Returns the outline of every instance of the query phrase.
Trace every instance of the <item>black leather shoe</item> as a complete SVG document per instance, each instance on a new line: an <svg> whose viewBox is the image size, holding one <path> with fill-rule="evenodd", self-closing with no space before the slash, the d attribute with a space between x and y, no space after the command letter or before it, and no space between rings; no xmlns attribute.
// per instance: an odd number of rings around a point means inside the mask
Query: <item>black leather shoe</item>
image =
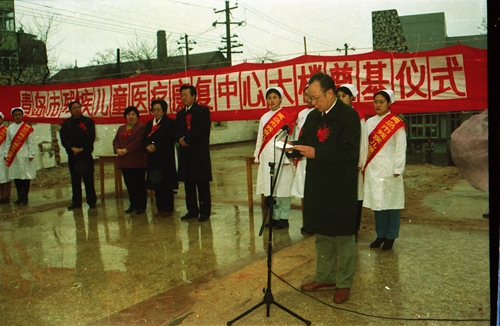
<svg viewBox="0 0 500 326"><path fill-rule="evenodd" d="M127 213L131 213L135 211L135 208L131 207L128 208L128 209L123 212Z"/></svg>
<svg viewBox="0 0 500 326"><path fill-rule="evenodd" d="M395 239L386 239L382 247L382 250L386 251L392 249Z"/></svg>
<svg viewBox="0 0 500 326"><path fill-rule="evenodd" d="M0 199L0 204L6 204L10 202L10 199L5 197Z"/></svg>
<svg viewBox="0 0 500 326"><path fill-rule="evenodd" d="M281 221L279 220L275 220L273 219L270 223L266 223L265 226L267 228L271 227L270 226L274 227Z"/></svg>
<svg viewBox="0 0 500 326"><path fill-rule="evenodd" d="M196 214L196 215L189 212L187 214L181 217L181 220L185 220L194 218L198 218L198 214Z"/></svg>
<svg viewBox="0 0 500 326"><path fill-rule="evenodd" d="M14 203L15 204L21 204L22 203L22 199L18 198Z"/></svg>
<svg viewBox="0 0 500 326"><path fill-rule="evenodd" d="M92 209L96 208L96 203L90 203L88 204L90 209Z"/></svg>
<svg viewBox="0 0 500 326"><path fill-rule="evenodd" d="M203 222L209 220L210 216L208 215L200 215L199 219L198 220L199 222Z"/></svg>
<svg viewBox="0 0 500 326"><path fill-rule="evenodd" d="M28 203L28 199L23 199L22 201L22 205L27 205Z"/></svg>
<svg viewBox="0 0 500 326"><path fill-rule="evenodd" d="M69 210L81 208L81 205L79 205L72 203L74 204L72 204L66 208Z"/></svg>
<svg viewBox="0 0 500 326"><path fill-rule="evenodd" d="M284 229L289 227L289 223L288 220L280 219L278 223L274 228L277 230Z"/></svg>
<svg viewBox="0 0 500 326"><path fill-rule="evenodd" d="M370 248L378 248L387 240L384 238L377 238L375 241L370 244Z"/></svg>

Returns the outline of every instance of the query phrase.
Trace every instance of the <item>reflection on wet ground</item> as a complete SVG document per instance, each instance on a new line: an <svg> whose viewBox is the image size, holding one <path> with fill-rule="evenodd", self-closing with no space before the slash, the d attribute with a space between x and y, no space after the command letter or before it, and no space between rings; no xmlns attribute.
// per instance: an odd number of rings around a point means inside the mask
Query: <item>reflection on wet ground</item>
<svg viewBox="0 0 500 326"><path fill-rule="evenodd" d="M176 208L173 217L163 219L154 217L155 209L152 204L143 215L122 213L128 206L127 199L115 199L111 190L95 210L66 211L71 188L33 191L30 198L30 210L4 204L0 209L3 217L0 221L0 325L223 325L264 299L262 289L266 287L268 233L259 236L262 220L259 198L255 198L254 213L248 213L244 156L253 153L253 142L213 149L214 179L212 184L213 214L208 222L201 223L196 220L180 221L185 212L182 187L175 202ZM315 260L314 237L300 234L302 219L300 209L293 209L290 221L290 229L273 231L273 292L276 301L317 325L441 325L448 324L487 325L489 316L488 232L484 230L403 224L397 246L390 252L369 249L368 245L373 237L373 230L362 230L359 237L356 275L350 301L343 305L333 305L331 291L322 291L308 295L294 290L314 277ZM268 318L265 305L235 323L235 325L301 325L300 321L272 304ZM112 189L113 180L107 180L107 189ZM301 202L294 198L294 206Z"/></svg>

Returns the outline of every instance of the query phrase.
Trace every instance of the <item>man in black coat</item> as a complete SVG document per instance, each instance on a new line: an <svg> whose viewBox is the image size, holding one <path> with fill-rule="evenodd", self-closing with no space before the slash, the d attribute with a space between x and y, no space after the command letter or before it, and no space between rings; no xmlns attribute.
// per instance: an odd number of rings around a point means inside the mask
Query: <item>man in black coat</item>
<svg viewBox="0 0 500 326"><path fill-rule="evenodd" d="M309 114L304 124L300 138L294 144L294 151L291 156L302 155L307 158L306 175L304 193L304 228L316 234L316 242L317 260L316 275L313 282L302 285L302 291L314 291L320 288L337 288L333 300L337 305L348 300L353 279L356 259L356 245L355 241L357 201L357 182L360 135L359 117L356 111L335 96L335 84L331 76L323 73L317 73L312 76L309 82L309 96L316 109Z"/></svg>
<svg viewBox="0 0 500 326"><path fill-rule="evenodd" d="M94 163L92 153L94 148L95 134L95 126L92 119L82 115L81 104L77 101L72 101L69 106L71 117L63 122L60 131L61 142L63 146L68 154L68 164L70 172L73 196L72 197L72 204L68 206L68 210L82 207L82 190L81 185L82 177L85 186L86 200L90 208L95 208L97 199L94 184Z"/></svg>
<svg viewBox="0 0 500 326"><path fill-rule="evenodd" d="M201 222L208 220L211 213L211 205L210 182L212 179L211 164L209 148L210 128L211 124L210 117L210 112L208 108L200 105L196 102L197 92L195 87L191 85L183 85L180 89L181 99L184 105L182 109L177 112L176 121L176 138L180 145L178 156L178 180L184 182L185 188L187 212L181 219L184 220L193 218L197 218Z"/></svg>

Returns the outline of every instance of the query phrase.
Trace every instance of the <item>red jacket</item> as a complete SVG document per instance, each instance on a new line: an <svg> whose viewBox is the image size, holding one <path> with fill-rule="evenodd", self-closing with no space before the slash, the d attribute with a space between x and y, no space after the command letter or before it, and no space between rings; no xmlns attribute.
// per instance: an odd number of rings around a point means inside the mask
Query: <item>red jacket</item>
<svg viewBox="0 0 500 326"><path fill-rule="evenodd" d="M142 141L145 130L145 124L137 122L133 127L128 135L126 135L126 125L123 125L118 128L116 135L113 141L113 146L115 153L118 148L127 148L128 153L122 156L118 156L116 164L117 168L147 168L147 153L142 146Z"/></svg>

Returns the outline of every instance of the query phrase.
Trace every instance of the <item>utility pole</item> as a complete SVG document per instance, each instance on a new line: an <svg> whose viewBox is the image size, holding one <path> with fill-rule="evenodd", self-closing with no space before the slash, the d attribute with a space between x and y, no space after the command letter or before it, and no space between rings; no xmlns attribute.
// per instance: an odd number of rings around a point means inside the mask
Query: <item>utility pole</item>
<svg viewBox="0 0 500 326"><path fill-rule="evenodd" d="M194 41L188 40L188 36L187 34L183 34L185 35L181 37L180 40L184 40L184 46L179 46L178 48L180 51L183 47L186 49L185 62L186 70L189 69L190 64L189 63L189 51L194 49L189 47L189 44L196 44L196 42ZM177 41L177 44L181 44L183 42Z"/></svg>
<svg viewBox="0 0 500 326"><path fill-rule="evenodd" d="M345 42L344 47L345 55L348 55L348 50L356 51L355 50L355 48L347 48L350 46L346 43ZM337 47L337 51L340 52L343 50L339 48L338 49Z"/></svg>
<svg viewBox="0 0 500 326"><path fill-rule="evenodd" d="M223 43L225 40L226 46L218 49L223 50L227 50L227 59L232 66L232 53L242 53L242 51L232 51L232 48L239 47L243 45L239 43L232 43L237 41L231 41L231 37L237 37L237 35L231 35L230 26L232 24L236 24L240 27L244 22L231 22L230 17L230 11L234 9L239 8L237 6L229 8L229 1L227 0L225 2L225 9L221 10L214 10L214 14L215 13L225 12L226 20L225 22L219 22L215 21L212 25L215 27L218 24L226 24L226 37L223 37Z"/></svg>

